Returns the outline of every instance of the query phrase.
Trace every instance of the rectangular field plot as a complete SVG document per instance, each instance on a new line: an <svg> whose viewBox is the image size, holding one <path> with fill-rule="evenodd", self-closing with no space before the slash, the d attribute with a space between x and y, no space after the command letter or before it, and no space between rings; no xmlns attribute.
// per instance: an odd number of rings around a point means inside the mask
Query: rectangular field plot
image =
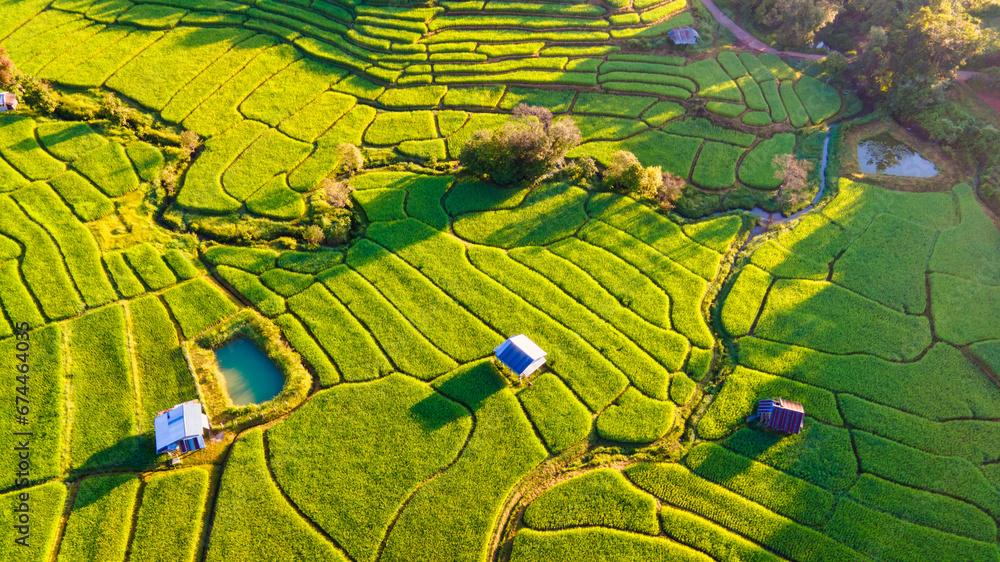
<svg viewBox="0 0 1000 562"><path fill-rule="evenodd" d="M157 413L174 405L197 397L192 376L180 347L176 329L164 305L154 296L148 296L129 303L130 318L137 383L141 397L143 409L138 424L140 428L149 429Z"/></svg>
<svg viewBox="0 0 1000 562"><path fill-rule="evenodd" d="M25 337L0 340L0 349L10 374L10 415L0 417L0 445L10 452L11 461L4 466L0 466L0 476L12 485L17 479L16 447L26 436L17 436L14 432L33 432L28 438L30 443L30 479L36 481L56 477L61 474L61 457L64 422L64 396L62 364L64 356L61 346L63 333L58 326L53 325L27 333ZM15 360L19 354L25 354L25 363L29 369L26 379L17 380L21 374L16 368ZM27 405L29 425L20 425L15 415L15 406ZM24 402L17 401L16 397L28 401ZM46 507L36 504L32 507Z"/></svg>
<svg viewBox="0 0 1000 562"><path fill-rule="evenodd" d="M209 473L200 467L182 471L163 473L153 476L144 488L137 517L130 559L136 562L194 562L209 485Z"/></svg>
<svg viewBox="0 0 1000 562"><path fill-rule="evenodd" d="M71 451L73 468L113 466L134 462L142 457L139 452L138 427L124 311L120 305L93 312L74 321L69 325L70 363L66 375L72 388L70 399L73 421Z"/></svg>
<svg viewBox="0 0 1000 562"><path fill-rule="evenodd" d="M217 324L225 318L237 312L238 308L219 288L204 278L198 278L188 282L169 289L163 293L163 297L181 328L184 339L189 339Z"/></svg>
<svg viewBox="0 0 1000 562"><path fill-rule="evenodd" d="M131 474L85 478L80 484L59 550L59 560L74 561L97 560L123 560L127 546L133 512L139 487L139 479Z"/></svg>
<svg viewBox="0 0 1000 562"><path fill-rule="evenodd" d="M26 546L15 546L15 540L23 537L13 524L0 526L0 539L5 546L5 560L9 562L35 562L39 560L49 560L54 557L60 522L67 496L66 486L60 482L54 481L38 486L14 491L0 495L0 505L12 510L20 507L20 494L25 493L29 495L30 502L30 534Z"/></svg>

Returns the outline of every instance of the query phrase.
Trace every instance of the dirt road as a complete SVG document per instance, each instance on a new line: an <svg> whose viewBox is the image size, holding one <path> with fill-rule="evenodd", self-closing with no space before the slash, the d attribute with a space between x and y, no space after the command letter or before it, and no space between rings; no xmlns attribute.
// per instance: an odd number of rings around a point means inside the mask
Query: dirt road
<svg viewBox="0 0 1000 562"><path fill-rule="evenodd" d="M783 51L779 51L767 45L739 26L734 22L719 9L712 0L702 0L706 7L719 22L730 30L741 44L748 49L795 58L813 60L822 60L826 55L811 54Z"/></svg>

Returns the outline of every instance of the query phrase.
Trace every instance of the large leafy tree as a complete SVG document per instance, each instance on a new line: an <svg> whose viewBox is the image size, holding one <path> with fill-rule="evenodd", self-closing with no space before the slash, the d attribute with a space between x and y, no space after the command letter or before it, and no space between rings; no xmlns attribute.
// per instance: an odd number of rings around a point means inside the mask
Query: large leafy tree
<svg viewBox="0 0 1000 562"><path fill-rule="evenodd" d="M938 0L933 6L920 8L908 18L905 25L888 31L880 27L871 27L864 48L856 62L854 73L863 89L870 97L885 103L893 112L908 114L918 111L934 100L936 96L954 77L955 71L984 46L984 35L976 20L967 13L961 3L955 0Z"/></svg>

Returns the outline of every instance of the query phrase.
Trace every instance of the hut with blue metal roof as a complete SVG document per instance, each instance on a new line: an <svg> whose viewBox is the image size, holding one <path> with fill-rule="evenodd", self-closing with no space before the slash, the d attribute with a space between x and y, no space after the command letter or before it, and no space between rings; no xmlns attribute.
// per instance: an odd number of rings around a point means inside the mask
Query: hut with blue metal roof
<svg viewBox="0 0 1000 562"><path fill-rule="evenodd" d="M547 353L522 333L511 337L494 349L497 359L518 376L519 380L529 376L543 365L546 361Z"/></svg>
<svg viewBox="0 0 1000 562"><path fill-rule="evenodd" d="M205 448L204 432L211 429L208 417L203 411L201 403L197 400L194 400L175 405L172 409L160 411L154 420L154 426L156 449L157 454L169 453L174 456Z"/></svg>

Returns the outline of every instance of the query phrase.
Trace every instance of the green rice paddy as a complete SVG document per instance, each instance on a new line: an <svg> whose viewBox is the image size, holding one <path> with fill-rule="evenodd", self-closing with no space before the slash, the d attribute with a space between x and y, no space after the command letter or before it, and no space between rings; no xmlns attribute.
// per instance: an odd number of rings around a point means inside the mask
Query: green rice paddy
<svg viewBox="0 0 1000 562"><path fill-rule="evenodd" d="M845 104L835 89L774 57L699 45L699 52L638 53L628 39L661 37L673 26L696 24L687 2L563 3L446 0L421 8L320 0L0 1L0 41L17 65L65 89L97 88L116 94L168 126L192 130L204 139L188 167L159 135L137 139L102 120L69 121L25 111L0 117L0 366L12 374L20 341L29 341L32 478L16 484L14 463L0 463L0 496L7 505L25 491L33 500L31 548L14 547L17 528L1 529L3 560L308 560L359 561L744 560L999 560L1000 420L1000 233L967 184L934 193L905 193L834 176L820 207L782 228L751 238L750 206L775 204L774 156L802 151L799 140L843 116ZM688 185L675 213L662 213L645 200L560 176L533 186L497 187L448 165L477 130L500 127L523 102L575 120L584 138L569 158L588 156L605 166L619 149L681 177ZM233 407L203 354L241 337L262 338L283 375L303 383L261 406ZM324 197L320 183L338 169L341 143L358 144L374 169L349 177L354 224L346 244L319 248L299 236ZM153 453L153 419L160 410L199 397L225 436L175 467ZM787 437L749 429L743 420L758 400L779 395L806 405L803 432ZM522 332L548 352L547 363L528 383L491 360L494 346ZM0 416L0 447L13 448L16 418ZM180 169L172 188L160 172Z"/></svg>

